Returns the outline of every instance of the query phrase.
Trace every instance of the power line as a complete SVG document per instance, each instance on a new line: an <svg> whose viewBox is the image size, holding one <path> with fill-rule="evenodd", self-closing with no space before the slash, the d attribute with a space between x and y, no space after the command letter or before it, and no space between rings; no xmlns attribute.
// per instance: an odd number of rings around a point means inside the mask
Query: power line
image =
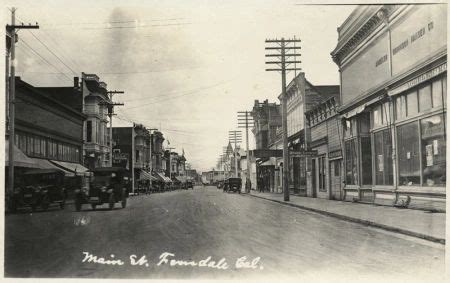
<svg viewBox="0 0 450 283"><path fill-rule="evenodd" d="M38 52L34 49L23 39L21 39L21 42L25 44L25 46L31 50L43 60L49 65L51 66L62 75L63 75L72 82L72 79L69 77L55 66L51 63L44 57Z"/></svg>
<svg viewBox="0 0 450 283"><path fill-rule="evenodd" d="M65 66L76 75L79 74L75 71L70 67L58 56L44 43L33 33L30 31L29 31L32 36L37 40L53 55Z"/></svg>

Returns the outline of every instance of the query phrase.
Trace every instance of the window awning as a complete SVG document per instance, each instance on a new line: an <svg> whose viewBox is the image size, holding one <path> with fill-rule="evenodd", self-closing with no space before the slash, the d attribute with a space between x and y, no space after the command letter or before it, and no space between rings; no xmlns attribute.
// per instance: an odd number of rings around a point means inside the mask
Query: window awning
<svg viewBox="0 0 450 283"><path fill-rule="evenodd" d="M56 169L61 171L65 173L65 176L70 177L76 176L75 175L75 174L62 168L55 165L48 160L46 159L32 158L33 161L37 163L40 169Z"/></svg>
<svg viewBox="0 0 450 283"><path fill-rule="evenodd" d="M84 174L88 172L88 169L82 165L78 163L66 162L62 161L50 160L48 160L52 163L57 166L78 176L81 176L86 175Z"/></svg>
<svg viewBox="0 0 450 283"><path fill-rule="evenodd" d="M159 180L156 177L152 176L149 172L142 170L140 170L140 180L150 180L154 181Z"/></svg>
<svg viewBox="0 0 450 283"><path fill-rule="evenodd" d="M158 172L156 172L156 174L157 178L158 178L162 181L168 183L172 182L169 178L165 176Z"/></svg>
<svg viewBox="0 0 450 283"><path fill-rule="evenodd" d="M343 117L347 119L355 116L363 112L367 106L377 102L383 98L383 96L379 96L359 106L344 114L343 113Z"/></svg>
<svg viewBox="0 0 450 283"><path fill-rule="evenodd" d="M36 168L40 168L38 164L31 158L29 157L23 152L15 145L13 147L14 161L14 165L15 167ZM9 166L9 144L8 139L6 139L5 146L5 166Z"/></svg>

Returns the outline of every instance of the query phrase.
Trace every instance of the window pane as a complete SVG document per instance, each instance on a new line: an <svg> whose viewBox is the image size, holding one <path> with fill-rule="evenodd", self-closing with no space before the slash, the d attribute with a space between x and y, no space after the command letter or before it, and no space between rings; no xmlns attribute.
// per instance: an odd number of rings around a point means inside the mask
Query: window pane
<svg viewBox="0 0 450 283"><path fill-rule="evenodd" d="M373 111L373 123L374 127L378 127L382 125L382 121L381 106L377 106Z"/></svg>
<svg viewBox="0 0 450 283"><path fill-rule="evenodd" d="M403 94L403 96L399 96L396 100L396 115L397 119L401 119L406 117L406 98Z"/></svg>
<svg viewBox="0 0 450 283"><path fill-rule="evenodd" d="M444 95L442 91L442 80L439 79L439 80L434 81L432 84L432 94L433 106L434 108L439 107L441 107L443 103L443 95Z"/></svg>
<svg viewBox="0 0 450 283"><path fill-rule="evenodd" d="M431 117L421 120L422 146L422 152L423 186L445 186L446 182L446 148L445 129L444 131L445 124L443 120L445 116L441 115Z"/></svg>
<svg viewBox="0 0 450 283"><path fill-rule="evenodd" d="M383 152L383 133L382 131L374 134L374 144L375 172L375 180L377 185L384 185L384 173L386 169L385 168Z"/></svg>
<svg viewBox="0 0 450 283"><path fill-rule="evenodd" d="M389 102L387 102L382 105L382 112L381 110L382 116L382 120L384 125L391 123L391 115L390 106Z"/></svg>
<svg viewBox="0 0 450 283"><path fill-rule="evenodd" d="M392 149L392 139L390 130L386 130L384 131L383 132L383 137L384 141L383 143L384 161L384 165L385 169L384 174L385 175L384 179L385 185L393 185L393 170Z"/></svg>
<svg viewBox="0 0 450 283"><path fill-rule="evenodd" d="M359 119L360 131L361 134L368 134L370 129L370 113L363 113L360 117Z"/></svg>
<svg viewBox="0 0 450 283"><path fill-rule="evenodd" d="M407 186L416 185L420 185L420 173L419 142L419 138L418 127L417 122L413 122L399 127L397 133L398 137L398 151L399 173L399 185Z"/></svg>
<svg viewBox="0 0 450 283"><path fill-rule="evenodd" d="M356 141L354 138L353 140L347 141L345 142L346 158L346 184L351 185L357 185L357 159L355 141Z"/></svg>
<svg viewBox="0 0 450 283"><path fill-rule="evenodd" d="M407 109L407 115L408 117L416 115L418 112L418 108L417 93L418 92L414 91L406 95Z"/></svg>
<svg viewBox="0 0 450 283"><path fill-rule="evenodd" d="M426 84L426 85L420 88L419 89L419 106L420 110L418 111L422 112L428 110L432 108L431 93L431 86L430 84Z"/></svg>
<svg viewBox="0 0 450 283"><path fill-rule="evenodd" d="M362 173L362 183L363 185L367 185L372 184L372 162L371 145L371 141L370 137L361 137L361 161L362 169L361 167Z"/></svg>

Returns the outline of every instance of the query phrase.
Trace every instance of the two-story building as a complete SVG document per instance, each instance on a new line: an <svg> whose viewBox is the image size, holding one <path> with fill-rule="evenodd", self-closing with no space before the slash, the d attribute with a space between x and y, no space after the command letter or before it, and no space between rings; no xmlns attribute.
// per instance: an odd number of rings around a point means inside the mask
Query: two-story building
<svg viewBox="0 0 450 283"><path fill-rule="evenodd" d="M429 206L444 210L446 191L446 127L445 123L447 86L447 9L445 4L432 5L378 5L358 6L338 29L338 44L331 54L341 73L341 106L339 111L342 116L344 128L345 193L347 199L354 200L395 204L405 206Z"/></svg>
<svg viewBox="0 0 450 283"><path fill-rule="evenodd" d="M82 98L80 91L75 88L71 88L67 95L79 104L78 110L64 99L53 98L50 94L23 81L17 76L16 81L15 114L14 160L15 174L15 183L21 180L22 173L31 168L52 169L58 169L65 172L68 177L88 171L82 164L83 134L83 126L86 116L80 111ZM6 154L6 166L9 166L8 159L8 154ZM6 141L6 151L9 152L9 145Z"/></svg>
<svg viewBox="0 0 450 283"><path fill-rule="evenodd" d="M290 156L289 188L291 193L306 196L308 179L311 179L311 168L312 160L303 153L309 150L310 132L306 124L305 113L309 111L321 102L326 100L330 97L339 97L339 85L314 85L305 78L305 74L301 72L289 83L286 90L287 100L287 133ZM281 94L279 97L281 101Z"/></svg>

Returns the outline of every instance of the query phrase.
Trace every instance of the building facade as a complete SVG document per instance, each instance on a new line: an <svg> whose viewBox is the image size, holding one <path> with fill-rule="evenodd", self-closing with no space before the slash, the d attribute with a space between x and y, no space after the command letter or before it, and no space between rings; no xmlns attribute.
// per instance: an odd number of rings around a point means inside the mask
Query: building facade
<svg viewBox="0 0 450 283"><path fill-rule="evenodd" d="M62 100L54 99L49 94L38 88L34 87L17 77L16 80L15 123L14 152L15 158L14 162L15 168L15 181L20 181L21 177L21 173L31 168L52 169L58 169L65 172L65 176L74 176L78 173L84 173L87 169L82 165L83 131L83 124L86 118L85 115ZM81 93L73 89L73 96L78 96L81 102ZM9 166L7 159L6 166ZM6 150L9 151L8 145Z"/></svg>
<svg viewBox="0 0 450 283"><path fill-rule="evenodd" d="M113 127L112 131L114 144L112 165L115 167L123 167L128 170L128 174L132 181L132 192L141 187L148 186L151 179L150 166L150 132L142 125L136 124L132 127Z"/></svg>
<svg viewBox="0 0 450 283"><path fill-rule="evenodd" d="M286 92L287 98L287 133L290 156L289 189L291 193L306 196L307 194L307 179L311 177L306 174L311 174L311 167L312 163L311 158L302 153L309 150L309 143L311 139L311 134L306 124L305 113L317 106L317 105L331 97L339 97L339 86L335 85L320 85L316 86L311 83L305 78L305 74L301 72L288 84ZM278 97L281 99L281 95Z"/></svg>
<svg viewBox="0 0 450 283"><path fill-rule="evenodd" d="M311 166L309 171L307 171L307 196L314 197L338 200L343 199L342 145L342 127L339 115L337 113L337 109L339 105L335 97L332 97L321 103L305 114L307 126L310 130L311 139L309 145L310 150L318 152L311 158Z"/></svg>
<svg viewBox="0 0 450 283"><path fill-rule="evenodd" d="M340 71L341 77L341 98L342 104L339 111L343 119L344 131L344 159L345 193L346 199L385 203L413 207L429 206L444 210L446 191L446 127L445 123L447 84L447 14L446 5L374 5L357 7L338 29L338 44L331 54Z"/></svg>
<svg viewBox="0 0 450 283"><path fill-rule="evenodd" d="M109 166L110 158L109 132L107 128L108 122L108 107L111 103L107 91L107 87L106 83L100 81L99 77L94 74L88 74L82 73L81 85L84 101L84 105L83 112L87 117L84 127L85 134L84 137L84 151L85 163L88 168L105 167Z"/></svg>

